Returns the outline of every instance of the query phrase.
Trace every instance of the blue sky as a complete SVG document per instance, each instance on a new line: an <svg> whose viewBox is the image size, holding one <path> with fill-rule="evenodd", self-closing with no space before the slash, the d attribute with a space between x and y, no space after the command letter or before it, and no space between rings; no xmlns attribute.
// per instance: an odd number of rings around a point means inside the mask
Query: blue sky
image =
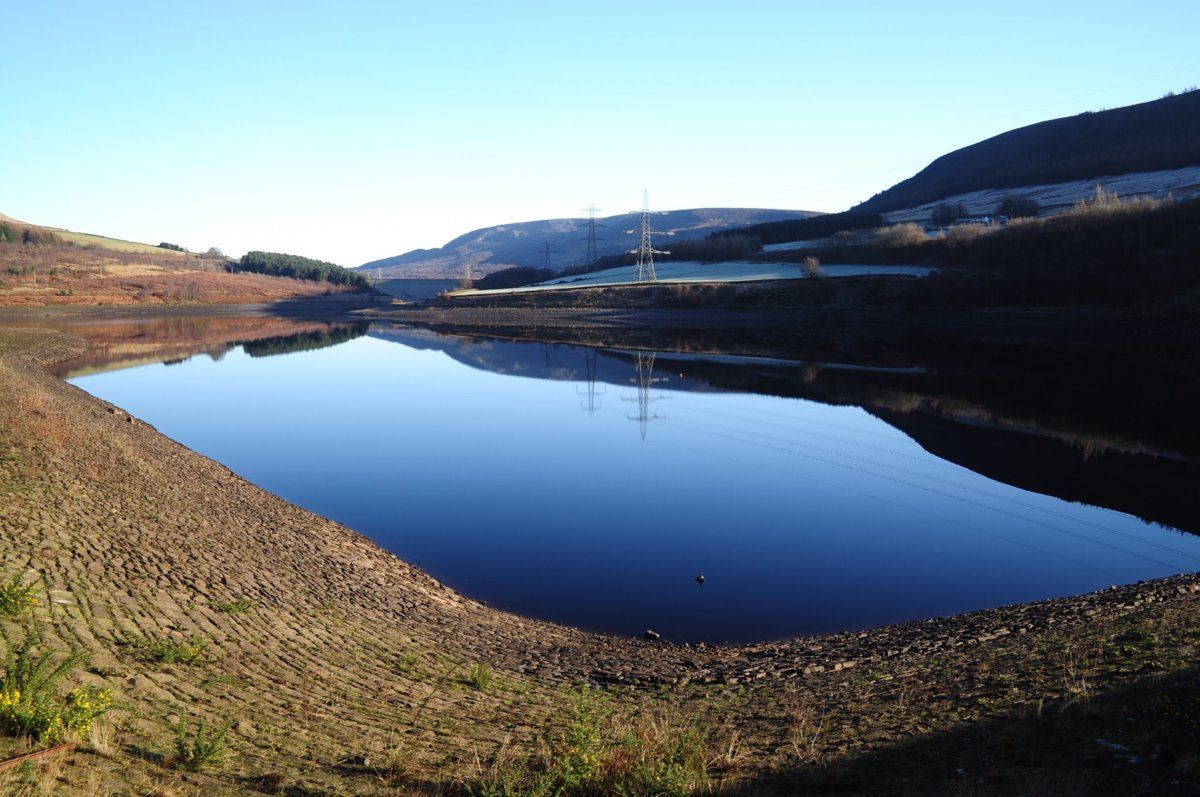
<svg viewBox="0 0 1200 797"><path fill-rule="evenodd" d="M437 246L464 231L503 222L575 215L592 200L607 214L635 209L647 187L653 207L746 206L838 211L908 176L944 152L1033 121L1147 100L1200 82L1200 2L983 3L625 2L370 3L369 2L15 3L5 8L0 67L6 98L0 106L0 212L30 221L146 241L169 240L199 250L215 245L234 255L251 248L296 252L352 265L419 247Z"/></svg>

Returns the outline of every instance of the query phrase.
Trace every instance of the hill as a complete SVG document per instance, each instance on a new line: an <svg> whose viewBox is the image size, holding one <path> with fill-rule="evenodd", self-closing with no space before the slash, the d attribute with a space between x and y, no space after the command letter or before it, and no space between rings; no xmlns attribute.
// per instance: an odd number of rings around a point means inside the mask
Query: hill
<svg viewBox="0 0 1200 797"><path fill-rule="evenodd" d="M60 305L118 305L255 303L353 293L369 287L363 276L328 263L292 256L250 252L239 264L217 254L195 254L174 249L28 223L0 214L0 308Z"/></svg>
<svg viewBox="0 0 1200 797"><path fill-rule="evenodd" d="M89 246L121 252L148 254L167 254L175 256L186 256L186 252L169 249L155 245L118 239L94 234L77 232L62 228L33 224L15 219L0 212L0 221L23 228L31 228L53 234L64 242L84 246Z"/></svg>
<svg viewBox="0 0 1200 797"><path fill-rule="evenodd" d="M939 157L919 173L878 194L854 208L858 213L883 213L909 208L958 194L987 189L1070 182L1111 175L1179 169L1200 164L1200 91L1192 91L1136 105L1045 121L1010 131Z"/></svg>
<svg viewBox="0 0 1200 797"><path fill-rule="evenodd" d="M586 221L574 217L514 223L475 230L450 241L441 248L413 250L407 253L366 263L358 268L374 271L373 276L437 279L463 277L468 269L475 278L512 266L542 267L545 261L545 244L551 244L551 266L557 269L584 262L586 255ZM814 216L817 212L766 209L725 208L701 208L654 213L654 228L677 237L700 237L720 230L765 222ZM635 235L625 232L638 226L637 212L599 218L598 252L601 256L621 253L636 246Z"/></svg>

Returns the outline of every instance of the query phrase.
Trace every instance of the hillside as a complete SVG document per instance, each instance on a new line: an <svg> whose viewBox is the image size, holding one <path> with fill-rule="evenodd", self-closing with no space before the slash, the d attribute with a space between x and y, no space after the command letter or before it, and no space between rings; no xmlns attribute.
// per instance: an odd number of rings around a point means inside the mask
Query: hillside
<svg viewBox="0 0 1200 797"><path fill-rule="evenodd" d="M1068 182L1111 175L1179 169L1200 164L1200 90L1140 104L1046 121L1013 130L939 157L919 173L878 194L854 209L863 213L883 213L909 208L958 194L987 189Z"/></svg>
<svg viewBox="0 0 1200 797"><path fill-rule="evenodd" d="M309 259L277 255L293 264L288 270L245 263L232 266L230 260L219 255L197 254L57 228L29 224L0 214L0 308L60 305L160 305L256 303L351 293L367 287L360 275ZM298 270L296 262L306 267Z"/></svg>
<svg viewBox="0 0 1200 797"><path fill-rule="evenodd" d="M89 246L121 252L148 254L166 254L178 257L184 256L188 253L164 248L156 245L136 242L88 233L75 232L64 228L33 224L15 219L0 212L0 223L6 223L23 228L32 228L53 234L63 241L81 246Z"/></svg>
<svg viewBox="0 0 1200 797"><path fill-rule="evenodd" d="M363 264L360 268L379 272L377 276L434 279L463 277L469 266L471 275L476 278L512 266L544 266L546 243L551 245L551 266L557 269L584 262L587 250L587 221L576 218L561 218L501 225L468 232L437 249L421 249ZM654 213L654 228L677 237L700 237L716 231L750 224L820 215L812 211L730 208L702 208ZM618 254L636 246L635 236L627 231L635 228L639 222L635 212L598 219L598 252L600 256Z"/></svg>

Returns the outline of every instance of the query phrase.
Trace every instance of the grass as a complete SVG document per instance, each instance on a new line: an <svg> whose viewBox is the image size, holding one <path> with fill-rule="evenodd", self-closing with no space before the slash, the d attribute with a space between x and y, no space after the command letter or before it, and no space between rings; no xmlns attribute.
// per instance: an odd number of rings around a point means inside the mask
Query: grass
<svg viewBox="0 0 1200 797"><path fill-rule="evenodd" d="M219 611L231 615L238 615L246 613L255 607L255 601L245 598L243 598L232 602L214 605L214 608Z"/></svg>
<svg viewBox="0 0 1200 797"><path fill-rule="evenodd" d="M166 664L177 664L195 665L202 662L209 642L204 637L191 637L186 639L166 638L153 639L135 638L130 642L142 658Z"/></svg>
<svg viewBox="0 0 1200 797"><path fill-rule="evenodd" d="M503 747L475 782L466 785L468 793L482 797L507 797L511 795L586 797L605 795L688 795L707 790L710 784L709 763L738 755L736 739L714 756L710 754L708 735L691 716L666 709L650 709L633 716L618 713L609 701L586 687L574 693L567 727L558 734L547 734L537 752L527 756L511 756Z"/></svg>
<svg viewBox="0 0 1200 797"><path fill-rule="evenodd" d="M45 228L65 241L82 246L92 246L122 252L153 254L161 254L182 257L188 257L187 253L162 248L154 245L117 239L99 235L76 232L54 228Z"/></svg>
<svg viewBox="0 0 1200 797"><path fill-rule="evenodd" d="M471 666L465 678L465 682L474 689L481 692L486 692L491 684L493 678L493 674L491 668L483 664L476 664Z"/></svg>

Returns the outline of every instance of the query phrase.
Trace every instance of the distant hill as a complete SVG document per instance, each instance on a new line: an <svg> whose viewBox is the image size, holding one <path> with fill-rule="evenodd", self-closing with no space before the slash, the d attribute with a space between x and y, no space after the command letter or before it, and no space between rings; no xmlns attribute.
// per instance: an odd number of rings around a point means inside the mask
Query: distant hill
<svg viewBox="0 0 1200 797"><path fill-rule="evenodd" d="M1013 130L939 157L919 173L878 194L853 209L857 213L884 213L910 208L959 194L980 190L1067 182L1112 175L1177 169L1200 165L1200 91L1192 91L1136 105L1051 120Z"/></svg>
<svg viewBox="0 0 1200 797"><path fill-rule="evenodd" d="M558 269L584 262L586 254L586 220L567 218L514 223L476 230L461 236L436 249L421 249L364 264L358 268L375 271L382 277L427 278L460 278L469 266L473 278L513 266L543 266L545 257L545 243L551 244L551 267ZM674 234L674 238L701 237L719 230L770 221L810 217L819 213L808 211L732 208L705 208L657 212L652 216L655 229ZM638 226L638 213L628 213L598 219L598 253L602 256L620 253L636 247L635 234L626 233ZM672 238L664 236L657 239L667 249Z"/></svg>

